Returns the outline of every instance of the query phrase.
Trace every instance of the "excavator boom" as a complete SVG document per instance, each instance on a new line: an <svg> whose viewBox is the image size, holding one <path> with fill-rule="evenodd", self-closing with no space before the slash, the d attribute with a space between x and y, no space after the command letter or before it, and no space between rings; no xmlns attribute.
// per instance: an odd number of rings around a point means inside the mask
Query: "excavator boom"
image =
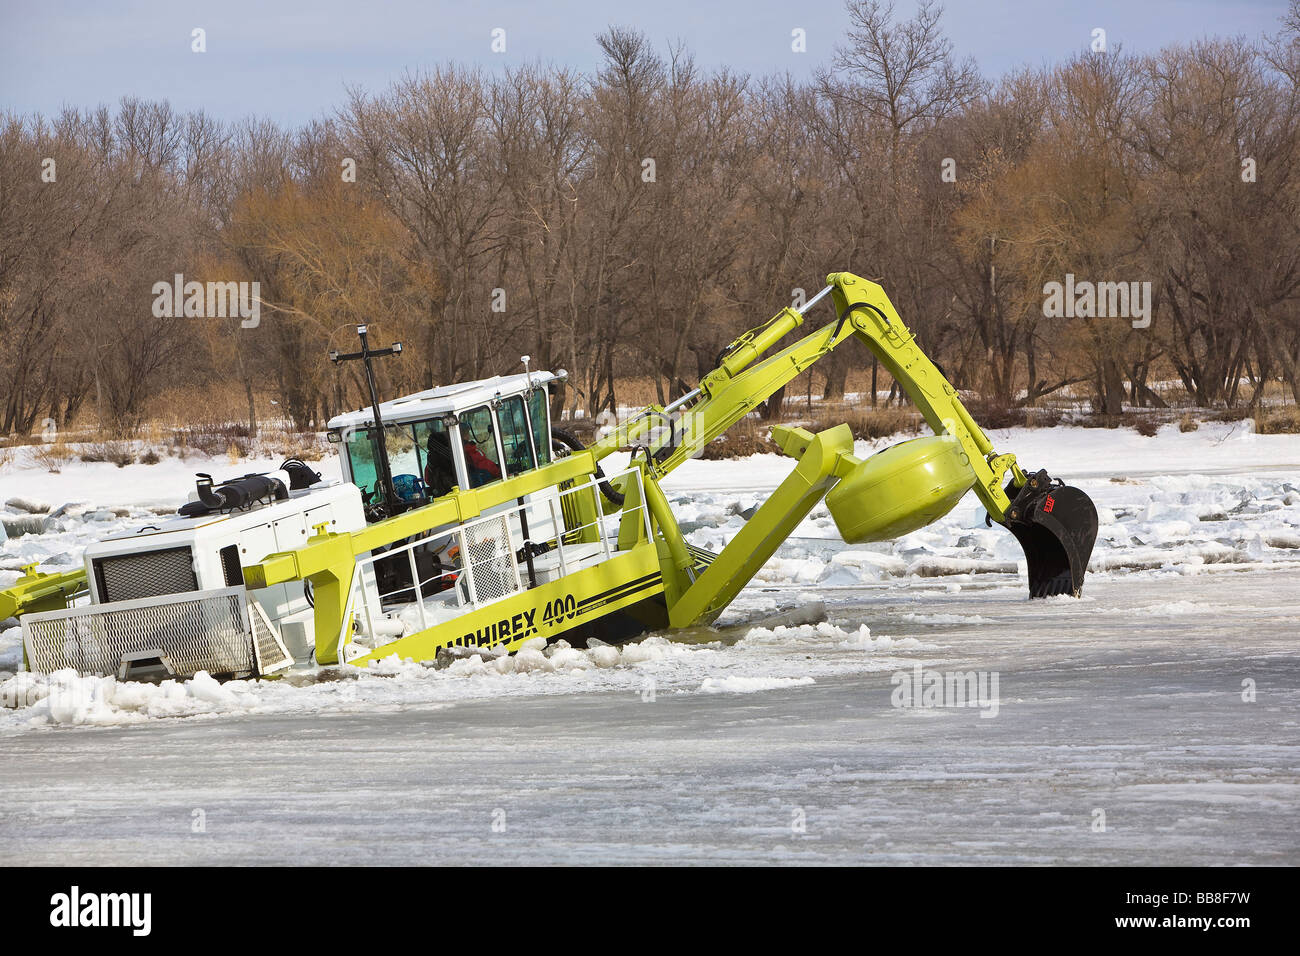
<svg viewBox="0 0 1300 956"><path fill-rule="evenodd" d="M590 447L598 460L620 448L643 446L652 477L662 477L692 457L786 384L851 338L866 346L907 393L935 434L956 443L961 463L971 470L974 490L993 521L1003 524L1019 539L1027 558L1031 597L1080 593L1097 530L1096 510L1086 494L1051 478L1045 471L1026 473L1012 453L999 453L961 402L955 389L921 349L880 285L844 271L827 276L827 287L801 307L783 309L766 324L739 337L724 352L718 367L704 378L695 390L665 408L652 407ZM803 324L805 314L828 295L834 307L834 320L765 359L762 355ZM855 506L867 509L887 507L867 497ZM847 515L841 525L854 523Z"/></svg>

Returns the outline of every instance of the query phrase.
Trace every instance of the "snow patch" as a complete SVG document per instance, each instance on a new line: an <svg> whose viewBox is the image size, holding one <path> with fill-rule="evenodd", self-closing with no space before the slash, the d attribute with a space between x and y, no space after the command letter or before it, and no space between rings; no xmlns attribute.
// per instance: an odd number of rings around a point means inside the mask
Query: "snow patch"
<svg viewBox="0 0 1300 956"><path fill-rule="evenodd" d="M1136 613L1157 616L1172 616L1210 614L1214 614L1216 609L1211 606L1187 601L1179 601L1155 604L1136 609Z"/></svg>
<svg viewBox="0 0 1300 956"><path fill-rule="evenodd" d="M901 618L910 622L927 625L954 625L969 624L974 625L995 624L994 620L978 615L945 614L904 613Z"/></svg>
<svg viewBox="0 0 1300 956"><path fill-rule="evenodd" d="M816 683L812 677L770 677L766 678L733 676L722 678L706 678L698 690L704 693L749 693L798 686L807 686Z"/></svg>

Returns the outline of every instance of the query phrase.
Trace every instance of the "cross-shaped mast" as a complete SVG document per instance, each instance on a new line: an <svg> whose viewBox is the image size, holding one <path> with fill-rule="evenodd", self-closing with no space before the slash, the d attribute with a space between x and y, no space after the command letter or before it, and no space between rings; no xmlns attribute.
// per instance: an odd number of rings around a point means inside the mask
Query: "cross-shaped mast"
<svg viewBox="0 0 1300 956"><path fill-rule="evenodd" d="M401 354L402 344L398 342L385 349L371 349L368 344L368 325L362 324L356 326L361 344L361 350L353 353L340 354L337 350L331 349L328 354L334 364L361 359L364 363L374 422L375 447L385 511L391 516L400 510L400 501L394 487L388 458L386 438L374 377L371 358Z"/></svg>

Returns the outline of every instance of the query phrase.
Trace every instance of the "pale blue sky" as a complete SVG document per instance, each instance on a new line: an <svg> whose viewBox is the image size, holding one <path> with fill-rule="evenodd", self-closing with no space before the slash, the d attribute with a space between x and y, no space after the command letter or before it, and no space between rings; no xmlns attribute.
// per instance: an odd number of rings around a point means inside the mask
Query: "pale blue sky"
<svg viewBox="0 0 1300 956"><path fill-rule="evenodd" d="M180 109L203 108L226 120L253 113L296 124L340 105L349 84L376 91L405 71L451 60L478 63L490 69L535 58L591 71L599 60L594 36L610 23L642 29L660 46L683 40L705 67L725 65L752 74L789 71L803 77L828 60L847 19L840 0L536 0L428 0L282 0L63 2L56 0L0 0L0 110L55 112L64 104L85 107L131 95L169 100ZM959 54L973 56L985 74L994 77L1017 65L1051 63L1086 47L1093 27L1106 28L1110 42L1140 52L1209 35L1258 36L1275 32L1287 0L948 0L945 24ZM797 26L807 31L808 53L791 53L790 32ZM506 28L507 54L490 52L492 28ZM207 53L190 53L192 28L207 30ZM911 13L916 0L896 0L898 11Z"/></svg>

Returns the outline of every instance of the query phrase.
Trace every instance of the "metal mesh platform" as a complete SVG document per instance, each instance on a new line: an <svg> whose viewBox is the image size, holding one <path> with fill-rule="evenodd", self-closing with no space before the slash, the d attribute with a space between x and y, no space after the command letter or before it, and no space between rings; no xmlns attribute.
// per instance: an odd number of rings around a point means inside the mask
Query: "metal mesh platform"
<svg viewBox="0 0 1300 956"><path fill-rule="evenodd" d="M270 623L255 605L251 615L244 588L232 588L81 607L24 616L22 622L24 645L30 669L46 673L71 667L81 674L117 675L124 655L152 651L164 655L177 677L189 677L202 669L215 676L246 676L277 670L293 662Z"/></svg>
<svg viewBox="0 0 1300 956"><path fill-rule="evenodd" d="M518 570L512 548L508 520L505 515L476 521L463 526L465 556L473 583L477 603L488 603L520 590Z"/></svg>

